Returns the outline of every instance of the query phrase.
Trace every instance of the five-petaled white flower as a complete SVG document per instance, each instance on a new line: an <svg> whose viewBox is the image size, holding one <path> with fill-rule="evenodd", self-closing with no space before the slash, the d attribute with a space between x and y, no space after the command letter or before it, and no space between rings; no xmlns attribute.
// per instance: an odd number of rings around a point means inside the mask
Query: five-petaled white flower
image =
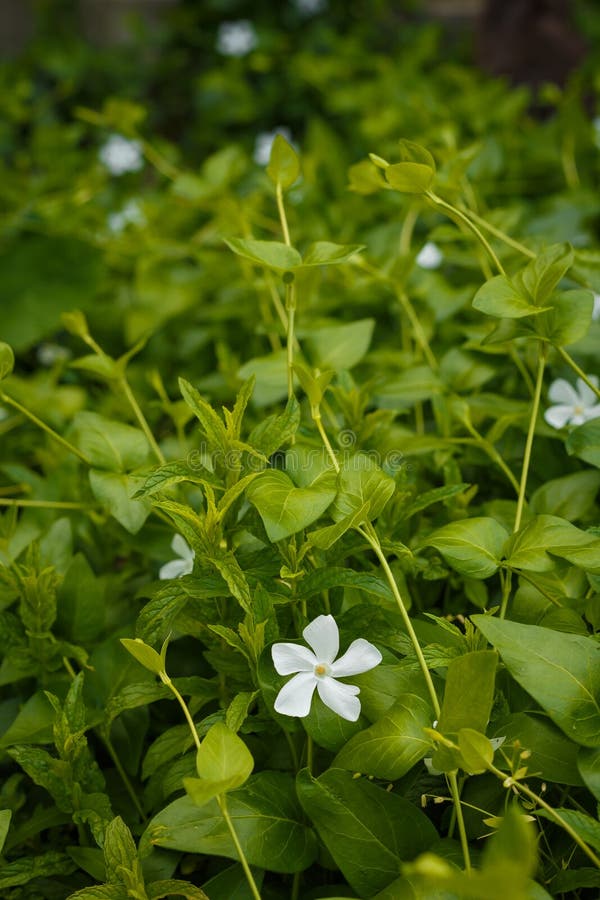
<svg viewBox="0 0 600 900"><path fill-rule="evenodd" d="M418 266L424 269L435 269L439 267L443 260L443 254L439 247L433 242L428 241L424 245L416 257L416 262Z"/></svg>
<svg viewBox="0 0 600 900"><path fill-rule="evenodd" d="M176 534L173 538L171 544L172 551L177 554L179 558L168 562L161 567L159 571L159 579L163 580L179 578L192 572L194 563L195 553L189 546L181 534Z"/></svg>
<svg viewBox="0 0 600 900"><path fill-rule="evenodd" d="M557 404L548 408L544 414L545 421L557 430L568 424L575 425L580 425L589 420L600 416L600 404L595 393L581 378L577 378L577 390L565 379L559 378L551 384L548 394L549 399ZM597 376L589 376L589 380L597 387L599 382Z"/></svg>
<svg viewBox="0 0 600 900"><path fill-rule="evenodd" d="M144 163L142 148L139 141L126 138L118 134L112 134L99 150L99 159L112 175L120 176L129 172L139 171L143 167Z"/></svg>
<svg viewBox="0 0 600 900"><path fill-rule="evenodd" d="M357 697L360 689L356 686L338 682L337 678L361 674L377 666L382 661L382 655L371 643L361 638L353 641L347 651L336 661L339 648L339 630L332 615L320 615L303 630L303 636L311 649L292 643L277 643L272 648L272 657L276 671L281 675L297 674L280 689L273 708L280 714L298 717L308 716L315 687L324 704L347 721L356 721L360 714L361 705Z"/></svg>
<svg viewBox="0 0 600 900"><path fill-rule="evenodd" d="M258 40L254 27L250 21L244 19L235 21L223 22L219 25L216 46L218 52L226 56L241 57L246 55L250 52L257 46Z"/></svg>

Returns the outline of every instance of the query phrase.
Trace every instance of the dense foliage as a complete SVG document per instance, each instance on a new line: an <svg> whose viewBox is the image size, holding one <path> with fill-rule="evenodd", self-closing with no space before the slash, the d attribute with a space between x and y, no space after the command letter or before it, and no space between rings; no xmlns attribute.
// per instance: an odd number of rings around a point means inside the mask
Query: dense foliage
<svg viewBox="0 0 600 900"><path fill-rule="evenodd" d="M0 765L0 891L9 900L202 898L271 900L595 897L600 885L600 670L597 635L600 628L600 250L597 193L600 147L593 65L565 91L545 89L546 120L531 117L528 93L485 78L461 56L444 60L439 31L407 18L394 40L386 5L335 30L343 11L312 12L297 2L279 30L259 8L256 22L225 33L219 4L184 4L136 68L130 48L106 56L63 33L3 67L0 193L3 201L0 352ZM592 34L598 18L582 7ZM187 80L177 106L177 77Z"/></svg>

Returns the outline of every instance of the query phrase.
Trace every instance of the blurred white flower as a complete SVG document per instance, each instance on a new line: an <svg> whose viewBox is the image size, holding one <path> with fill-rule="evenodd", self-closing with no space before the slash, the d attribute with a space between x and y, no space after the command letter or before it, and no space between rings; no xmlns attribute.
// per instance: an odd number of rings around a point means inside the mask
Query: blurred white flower
<svg viewBox="0 0 600 900"><path fill-rule="evenodd" d="M269 163L271 150L273 142L278 134L282 135L287 141L291 143L291 132L286 126L279 126L268 132L262 132L257 135L254 148L253 159L258 165L265 166Z"/></svg>
<svg viewBox="0 0 600 900"><path fill-rule="evenodd" d="M129 225L144 225L146 221L145 217L137 201L130 199L120 210L110 213L107 218L108 229L115 234L121 233Z"/></svg>
<svg viewBox="0 0 600 900"><path fill-rule="evenodd" d="M139 141L126 138L118 134L112 134L99 150L99 159L111 174L118 176L130 172L140 171L144 164L142 149Z"/></svg>
<svg viewBox="0 0 600 900"><path fill-rule="evenodd" d="M420 251L416 258L417 265L424 269L437 269L441 264L443 259L443 255L439 247L433 242L426 242Z"/></svg>
<svg viewBox="0 0 600 900"><path fill-rule="evenodd" d="M71 357L71 353L68 349L54 343L44 342L38 346L36 355L39 363L45 367L52 367L57 361L65 361Z"/></svg>
<svg viewBox="0 0 600 900"><path fill-rule="evenodd" d="M595 393L581 378L577 378L577 390L565 379L559 378L552 383L548 392L548 397L555 404L547 409L544 414L545 421L557 430L568 424L580 425L589 420L600 416L600 404ZM599 379L595 376L589 376L589 380L597 387Z"/></svg>
<svg viewBox="0 0 600 900"><path fill-rule="evenodd" d="M248 20L243 19L235 21L221 23L218 28L216 45L217 51L223 55L228 56L241 57L246 55L250 52L257 46L258 40L253 24Z"/></svg>
<svg viewBox="0 0 600 900"><path fill-rule="evenodd" d="M318 14L326 10L328 6L327 0L292 0L292 4L300 14L307 16L310 16Z"/></svg>
<svg viewBox="0 0 600 900"><path fill-rule="evenodd" d="M595 321L600 320L600 294L595 293L593 294L594 302L592 316L592 320Z"/></svg>
<svg viewBox="0 0 600 900"><path fill-rule="evenodd" d="M303 636L310 648L291 643L278 643L272 646L272 657L276 671L281 675L297 674L280 689L273 708L279 713L290 716L305 717L309 713L315 687L323 703L340 716L349 721L356 721L360 714L361 706L358 697L359 687L337 682L337 678L364 673L379 664L382 659L381 653L369 642L361 638L353 641L344 655L336 660L339 649L339 630L332 615L320 615L303 630Z"/></svg>
<svg viewBox="0 0 600 900"><path fill-rule="evenodd" d="M172 538L171 547L173 551L179 558L169 561L160 568L159 573L159 579L163 580L179 578L192 572L195 557L195 553L189 546L181 534L177 534Z"/></svg>

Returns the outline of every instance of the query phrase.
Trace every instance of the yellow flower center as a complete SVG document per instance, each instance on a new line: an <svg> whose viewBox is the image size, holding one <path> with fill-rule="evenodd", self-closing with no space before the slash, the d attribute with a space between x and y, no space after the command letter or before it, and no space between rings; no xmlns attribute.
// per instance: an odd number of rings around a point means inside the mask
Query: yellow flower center
<svg viewBox="0 0 600 900"><path fill-rule="evenodd" d="M585 409L582 405L578 405L574 406L573 411L575 415L579 416L583 414Z"/></svg>
<svg viewBox="0 0 600 900"><path fill-rule="evenodd" d="M323 664L317 664L314 669L314 674L318 676L324 676L327 672L327 666Z"/></svg>

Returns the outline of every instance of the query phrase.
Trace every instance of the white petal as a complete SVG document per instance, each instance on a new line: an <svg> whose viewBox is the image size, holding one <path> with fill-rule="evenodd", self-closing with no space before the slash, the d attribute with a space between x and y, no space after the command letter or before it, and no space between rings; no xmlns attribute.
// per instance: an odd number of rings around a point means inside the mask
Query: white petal
<svg viewBox="0 0 600 900"><path fill-rule="evenodd" d="M442 770L437 770L433 765L432 761L432 757L422 759L427 769L429 774L433 776L438 776L443 774Z"/></svg>
<svg viewBox="0 0 600 900"><path fill-rule="evenodd" d="M584 421L587 421L594 418L600 416L600 404L586 408L583 415Z"/></svg>
<svg viewBox="0 0 600 900"><path fill-rule="evenodd" d="M545 421L554 428L559 429L563 428L568 423L571 421L574 414L574 410L572 406L562 405L557 405L549 408L545 411L544 416Z"/></svg>
<svg viewBox="0 0 600 900"><path fill-rule="evenodd" d="M289 643L278 643L272 646L272 658L276 671L281 675L286 675L298 672L313 672L314 668L318 661L312 652L307 648L301 645Z"/></svg>
<svg viewBox="0 0 600 900"><path fill-rule="evenodd" d="M506 736L501 736L503 737L491 738L490 740L493 750L496 751L506 740Z"/></svg>
<svg viewBox="0 0 600 900"><path fill-rule="evenodd" d="M318 680L312 673L301 672L295 676L280 689L274 704L275 711L281 714L290 716L303 717L309 714L313 693Z"/></svg>
<svg viewBox="0 0 600 900"><path fill-rule="evenodd" d="M171 545L173 552L183 559L192 560L194 559L195 555L194 551L190 547L184 537L180 534L175 534L172 540Z"/></svg>
<svg viewBox="0 0 600 900"><path fill-rule="evenodd" d="M339 634L338 627L332 615L321 615L314 620L304 629L303 634L304 638L314 652L319 662L332 663L338 653L339 647Z"/></svg>
<svg viewBox="0 0 600 900"><path fill-rule="evenodd" d="M581 399L580 402L586 407L592 407L597 401L597 396L593 390L579 377L577 380L577 389ZM598 380L596 376L588 376L591 383L598 387Z"/></svg>
<svg viewBox="0 0 600 900"><path fill-rule="evenodd" d="M379 650L366 640L361 638L352 642L346 653L331 665L331 675L335 678L354 675L363 673L378 665L382 660L382 656Z"/></svg>
<svg viewBox="0 0 600 900"><path fill-rule="evenodd" d="M548 392L548 397L553 403L562 404L566 404L570 406L575 406L581 403L579 395L573 386L565 379L559 378L554 381L551 385Z"/></svg>
<svg viewBox="0 0 600 900"><path fill-rule="evenodd" d="M361 707L360 702L357 697L360 689L355 686L341 683L330 677L326 677L317 681L317 687L319 695L324 704L343 718L349 721L355 721L359 718Z"/></svg>
<svg viewBox="0 0 600 900"><path fill-rule="evenodd" d="M159 579L164 580L178 578L185 574L189 574L188 564L187 560L177 559L168 562L161 567L159 571Z"/></svg>
<svg viewBox="0 0 600 900"><path fill-rule="evenodd" d="M596 321L600 319L600 294L594 293L594 303L592 315L592 321Z"/></svg>
<svg viewBox="0 0 600 900"><path fill-rule="evenodd" d="M426 242L420 251L416 258L416 262L421 268L428 269L434 269L439 267L443 259L443 254L437 245L432 242Z"/></svg>

